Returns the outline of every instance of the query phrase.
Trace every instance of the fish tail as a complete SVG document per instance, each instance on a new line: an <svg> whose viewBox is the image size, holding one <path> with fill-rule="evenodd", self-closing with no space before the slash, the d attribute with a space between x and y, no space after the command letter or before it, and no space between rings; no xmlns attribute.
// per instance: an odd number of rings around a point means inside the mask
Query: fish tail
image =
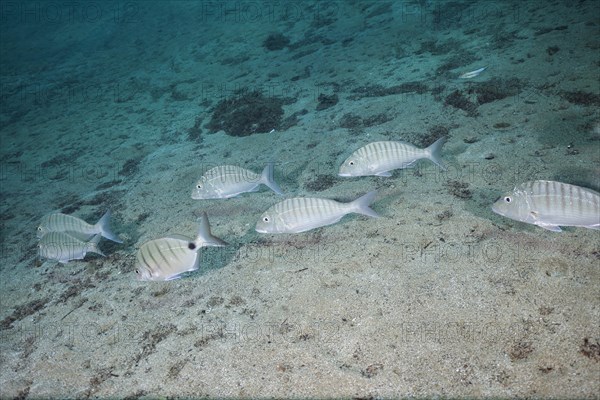
<svg viewBox="0 0 600 400"><path fill-rule="evenodd" d="M261 182L267 186L276 193L280 195L284 195L282 191L278 184L274 180L274 163L268 163L265 167L261 175Z"/></svg>
<svg viewBox="0 0 600 400"><path fill-rule="evenodd" d="M106 255L99 249L98 245L102 236L101 234L97 234L91 239L87 242L86 252L90 252L98 254L104 257L106 257Z"/></svg>
<svg viewBox="0 0 600 400"><path fill-rule="evenodd" d="M212 235L208 218L206 212L203 212L202 216L200 219L200 226L198 234L195 243L197 247L212 246L220 247L228 245L228 243Z"/></svg>
<svg viewBox="0 0 600 400"><path fill-rule="evenodd" d="M426 149L428 154L428 158L437 165L444 171L448 168L443 164L441 157L441 150L446 140L446 137L442 137L437 140Z"/></svg>
<svg viewBox="0 0 600 400"><path fill-rule="evenodd" d="M374 190L364 195L350 203L352 208L352 212L354 212L376 218L380 217L374 210L369 207L374 201L378 192Z"/></svg>
<svg viewBox="0 0 600 400"><path fill-rule="evenodd" d="M114 234L110 228L109 224L111 215L111 211L109 209L100 219L96 224L100 231L100 235L112 241L119 243L123 243L123 241L119 239L117 235Z"/></svg>

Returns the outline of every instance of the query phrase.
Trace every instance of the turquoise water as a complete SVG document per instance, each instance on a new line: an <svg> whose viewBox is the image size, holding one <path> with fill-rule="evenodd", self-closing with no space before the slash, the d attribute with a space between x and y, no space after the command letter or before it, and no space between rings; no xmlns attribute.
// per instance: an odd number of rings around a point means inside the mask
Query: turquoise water
<svg viewBox="0 0 600 400"><path fill-rule="evenodd" d="M7 1L0 4L0 180L2 200L0 286L0 396L5 397L293 397L380 398L448 396L455 397L592 397L599 392L599 231L571 227L557 233L495 215L490 207L498 197L529 180L553 180L600 190L599 4L595 2L480 1L106 2ZM347 215L339 223L300 234L258 234L254 228L261 214L283 198L266 188L230 199L194 200L190 197L198 178L215 166L230 164L258 173L274 162L274 178L287 197L316 197L348 202L370 191L379 191L372 207L382 218ZM136 281L136 251L147 241L175 234L194 237L203 211L209 215L213 234L229 243L227 247L201 249L199 269L168 283ZM54 211L73 215L93 224L110 208L112 229L125 243L102 240L99 245L106 258L92 253L64 265L39 258L36 229L43 216ZM441 152L446 171L425 159L388 177L339 177L339 166L354 150L373 141L403 140L423 149L442 136L448 139ZM482 73L464 79L460 75L486 67Z"/></svg>

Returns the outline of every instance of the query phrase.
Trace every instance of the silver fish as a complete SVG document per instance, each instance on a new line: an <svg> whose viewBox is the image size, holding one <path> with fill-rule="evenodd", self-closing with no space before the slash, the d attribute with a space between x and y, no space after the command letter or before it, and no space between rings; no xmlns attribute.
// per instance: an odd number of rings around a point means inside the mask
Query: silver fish
<svg viewBox="0 0 600 400"><path fill-rule="evenodd" d="M600 193L586 188L560 182L539 180L524 183L514 188L512 192L505 194L493 204L492 209L495 213L514 220L532 224L556 232L561 232L560 226L566 226L583 227L596 230L600 229Z"/></svg>
<svg viewBox="0 0 600 400"><path fill-rule="evenodd" d="M87 239L97 234L118 243L123 243L111 230L109 226L109 222L111 214L110 210L105 213L95 225L91 225L79 218L73 216L60 213L54 213L46 215L42 218L41 222L37 229L37 237L41 238L49 232L70 232L74 237L83 238L87 235Z"/></svg>
<svg viewBox="0 0 600 400"><path fill-rule="evenodd" d="M263 213L256 225L256 231L260 233L299 233L338 222L341 218L350 213L357 213L373 217L379 217L377 213L369 207L376 197L376 191L372 191L349 203L343 203L328 199L314 198L290 198L276 204Z"/></svg>
<svg viewBox="0 0 600 400"><path fill-rule="evenodd" d="M258 191L261 183L267 186L276 193L282 195L282 191L273 179L273 164L268 164L264 169L261 175L240 167L231 165L218 166L207 171L197 182L191 194L192 199L217 199L234 197L242 193Z"/></svg>
<svg viewBox="0 0 600 400"><path fill-rule="evenodd" d="M183 273L199 269L199 252L200 248L208 246L225 246L227 243L211 234L210 225L206 213L203 213L200 222L200 226L198 236L194 239L181 235L173 235L166 237L149 241L143 244L138 251L137 256L137 266L135 271L138 280L149 281L165 281L180 278Z"/></svg>
<svg viewBox="0 0 600 400"><path fill-rule="evenodd" d="M487 67L485 67L472 71L466 72L462 74L457 78L461 79L468 79L476 77L481 74L481 73L487 69Z"/></svg>
<svg viewBox="0 0 600 400"><path fill-rule="evenodd" d="M441 138L425 149L418 148L408 143L397 141L383 141L370 143L360 148L354 152L344 161L339 170L339 176L346 177L367 176L371 175L387 177L391 176L390 171L397 169L409 168L413 167L418 160L425 158L430 160L436 164L442 169L446 169L441 160L440 152L442 147L445 142L446 138Z"/></svg>
<svg viewBox="0 0 600 400"><path fill-rule="evenodd" d="M40 257L65 263L72 260L78 260L83 259L88 252L90 252L105 256L98 247L101 236L96 234L90 241L84 241L65 232L49 232L42 237L38 244L38 251Z"/></svg>

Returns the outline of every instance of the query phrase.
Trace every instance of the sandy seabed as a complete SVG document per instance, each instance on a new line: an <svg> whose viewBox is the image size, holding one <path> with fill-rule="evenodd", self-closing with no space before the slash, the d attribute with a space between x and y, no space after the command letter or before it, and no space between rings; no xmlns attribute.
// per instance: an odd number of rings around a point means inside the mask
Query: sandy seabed
<svg viewBox="0 0 600 400"><path fill-rule="evenodd" d="M2 28L2 108L1 113L2 257L0 267L0 395L4 398L95 397L344 398L461 397L596 398L600 390L600 232L572 227L559 234L496 216L489 206L518 183L539 179L557 180L596 189L600 187L600 94L598 90L600 5L595 2L359 2L301 3L244 18L245 6L268 11L263 2L241 2L227 15L208 2L186 3L98 3L98 19L76 18L52 23L17 12ZM376 188L378 220L352 214L337 224L301 234L261 235L253 230L259 215L281 198L267 189L228 200L195 201L189 197L195 181L212 165L234 164L259 172L267 162L275 162L275 178L288 196L312 196L348 201ZM166 282L138 282L134 276L136 250L145 241L174 233L193 236L200 213L208 212L214 234L230 243L228 247L202 249L200 270L182 279ZM126 243L100 242L105 258L94 255L64 265L41 261L36 253L35 227L43 214L58 210L95 222L109 207L113 213L112 226ZM405 140L424 147L440 136L449 137L442 153L447 172L424 160L415 169L396 171L392 177L340 178L336 171L346 156L362 145L377 140ZM246 87L284 101L282 121L274 131L239 137L207 128L220 101ZM487 65L488 69L472 80L459 80L457 75ZM267 37L282 34L282 49L269 50Z"/></svg>

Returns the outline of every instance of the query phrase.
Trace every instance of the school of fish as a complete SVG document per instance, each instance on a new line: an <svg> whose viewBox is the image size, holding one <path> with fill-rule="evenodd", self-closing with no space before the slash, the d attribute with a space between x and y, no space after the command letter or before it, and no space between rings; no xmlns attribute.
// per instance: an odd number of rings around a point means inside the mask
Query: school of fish
<svg viewBox="0 0 600 400"><path fill-rule="evenodd" d="M538 180L521 184L497 200L492 206L492 211L509 219L534 225L555 232L561 232L560 226L600 229L600 194L590 189L559 182ZM293 197L282 200L269 208L259 217L255 227L256 232L263 234L295 234L337 223L346 215L354 213L374 218L380 217L371 207L377 196L376 191L371 191L353 201L342 203L332 199L309 197ZM164 281L176 279L199 268L201 248L209 246L227 246L226 242L212 234L207 214L204 212L199 220L199 230L195 238L174 234L145 242L138 248L135 272L138 281ZM88 252L104 256L98 245L102 237L117 243L123 242L109 227L110 211L108 211L93 225L77 217L59 213L49 214L43 217L37 229L39 257L64 263L83 259ZM441 157L441 151L446 139L442 137L426 148L419 148L409 143L398 141L383 141L370 143L356 150L340 165L338 175L344 177L376 176L389 178L396 169L412 168L420 159L428 159L442 169L446 169ZM268 163L260 174L234 165L216 166L206 171L192 188L191 197L196 200L227 199L251 192L258 192L263 184L278 195L283 196L283 192L274 179L273 163ZM461 75L461 78L471 78L483 72L484 68Z"/></svg>

